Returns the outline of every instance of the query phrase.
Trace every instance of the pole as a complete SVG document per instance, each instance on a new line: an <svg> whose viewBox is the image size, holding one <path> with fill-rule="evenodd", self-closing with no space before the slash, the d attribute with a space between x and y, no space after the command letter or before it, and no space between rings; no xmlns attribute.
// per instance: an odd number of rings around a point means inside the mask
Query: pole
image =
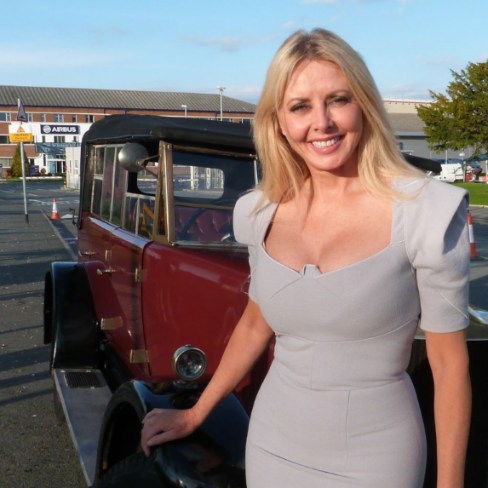
<svg viewBox="0 0 488 488"><path fill-rule="evenodd" d="M223 91L224 91L226 87L222 86L218 86L217 89L219 90L220 94L220 119L222 122L223 118Z"/></svg>
<svg viewBox="0 0 488 488"><path fill-rule="evenodd" d="M23 142L20 142L21 162L22 170L23 192L24 204L24 208L26 223L29 224L29 219L27 207L26 185L25 164L24 159L24 155Z"/></svg>

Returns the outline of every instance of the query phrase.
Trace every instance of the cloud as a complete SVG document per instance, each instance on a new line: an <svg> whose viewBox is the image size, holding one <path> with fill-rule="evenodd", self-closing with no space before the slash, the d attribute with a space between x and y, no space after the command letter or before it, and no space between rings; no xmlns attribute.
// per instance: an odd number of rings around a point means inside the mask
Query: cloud
<svg viewBox="0 0 488 488"><path fill-rule="evenodd" d="M185 40L192 44L204 47L215 47L219 50L225 52L234 52L238 51L242 48L250 45L263 44L268 44L274 40L274 36L266 36L244 37L229 36L225 37L186 37Z"/></svg>
<svg viewBox="0 0 488 488"><path fill-rule="evenodd" d="M381 88L380 89L381 94L384 99L391 99L414 100L430 100L429 89L424 86L420 86L415 84L407 83L397 83Z"/></svg>
<svg viewBox="0 0 488 488"><path fill-rule="evenodd" d="M70 48L46 48L38 49L35 47L4 44L0 44L0 65L5 69L29 70L43 68L54 69L52 68L62 69L86 66L112 64L115 56L99 52L77 50Z"/></svg>
<svg viewBox="0 0 488 488"><path fill-rule="evenodd" d="M422 55L420 55L415 58L418 63L425 66L437 67L446 68L450 68L457 65L459 61L455 57L449 56L443 57L439 56L435 57L431 57Z"/></svg>
<svg viewBox="0 0 488 488"><path fill-rule="evenodd" d="M261 94L262 86L256 85L249 85L245 86L233 85L229 90L228 95L234 98L247 101L251 103L257 103Z"/></svg>

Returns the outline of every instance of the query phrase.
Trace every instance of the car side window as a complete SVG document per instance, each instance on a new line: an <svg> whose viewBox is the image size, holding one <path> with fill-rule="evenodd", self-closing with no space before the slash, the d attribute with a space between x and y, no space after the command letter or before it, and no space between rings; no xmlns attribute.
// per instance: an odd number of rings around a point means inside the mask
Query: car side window
<svg viewBox="0 0 488 488"><path fill-rule="evenodd" d="M175 239L179 241L196 242L223 242L233 240L232 225L233 208L238 197L245 191L254 185L254 166L252 160L241 159L223 155L195 153L180 151L174 151L173 156L173 171Z"/></svg>
<svg viewBox="0 0 488 488"><path fill-rule="evenodd" d="M126 185L126 172L122 170L116 162L118 153L120 146L109 145L96 147L94 153L94 159L93 187L91 209L92 213L116 225L120 225L122 217L122 206Z"/></svg>
<svg viewBox="0 0 488 488"><path fill-rule="evenodd" d="M144 170L132 174L132 178L135 180L129 187L130 191L126 191L125 202L125 211L124 215L123 228L140 236L149 238L152 236L154 225L155 202L158 182L158 173L159 169L156 162L150 162Z"/></svg>

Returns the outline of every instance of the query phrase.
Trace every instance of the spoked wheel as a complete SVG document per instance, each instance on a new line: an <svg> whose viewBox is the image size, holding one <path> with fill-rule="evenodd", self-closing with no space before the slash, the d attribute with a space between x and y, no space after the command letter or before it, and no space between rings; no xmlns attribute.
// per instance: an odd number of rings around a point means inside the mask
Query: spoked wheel
<svg viewBox="0 0 488 488"><path fill-rule="evenodd" d="M95 484L95 488L169 488L169 485L163 483L160 479L154 465L154 457L145 457L144 453L140 452L132 455L122 460L107 471Z"/></svg>

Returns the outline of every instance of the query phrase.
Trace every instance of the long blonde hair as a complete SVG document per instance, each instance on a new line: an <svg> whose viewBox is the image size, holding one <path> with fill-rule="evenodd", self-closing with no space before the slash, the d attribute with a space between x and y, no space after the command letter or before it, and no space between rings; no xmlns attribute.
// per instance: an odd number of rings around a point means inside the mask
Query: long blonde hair
<svg viewBox="0 0 488 488"><path fill-rule="evenodd" d="M332 32L318 28L310 32L298 31L288 37L278 50L269 67L262 93L255 115L253 132L255 144L263 171L263 178L260 186L267 198L276 202L285 196L291 198L296 195L306 179L310 176L305 162L292 150L281 132L278 117L278 111L281 106L286 88L295 69L305 60L331 61L343 71L355 99L363 112L363 131L358 150L359 157L358 164L359 177L367 189L376 194L391 195L396 194L385 181L385 177L408 175L419 175L419 171L409 165L401 155L387 117L383 102L370 73L360 55L348 44Z"/></svg>

